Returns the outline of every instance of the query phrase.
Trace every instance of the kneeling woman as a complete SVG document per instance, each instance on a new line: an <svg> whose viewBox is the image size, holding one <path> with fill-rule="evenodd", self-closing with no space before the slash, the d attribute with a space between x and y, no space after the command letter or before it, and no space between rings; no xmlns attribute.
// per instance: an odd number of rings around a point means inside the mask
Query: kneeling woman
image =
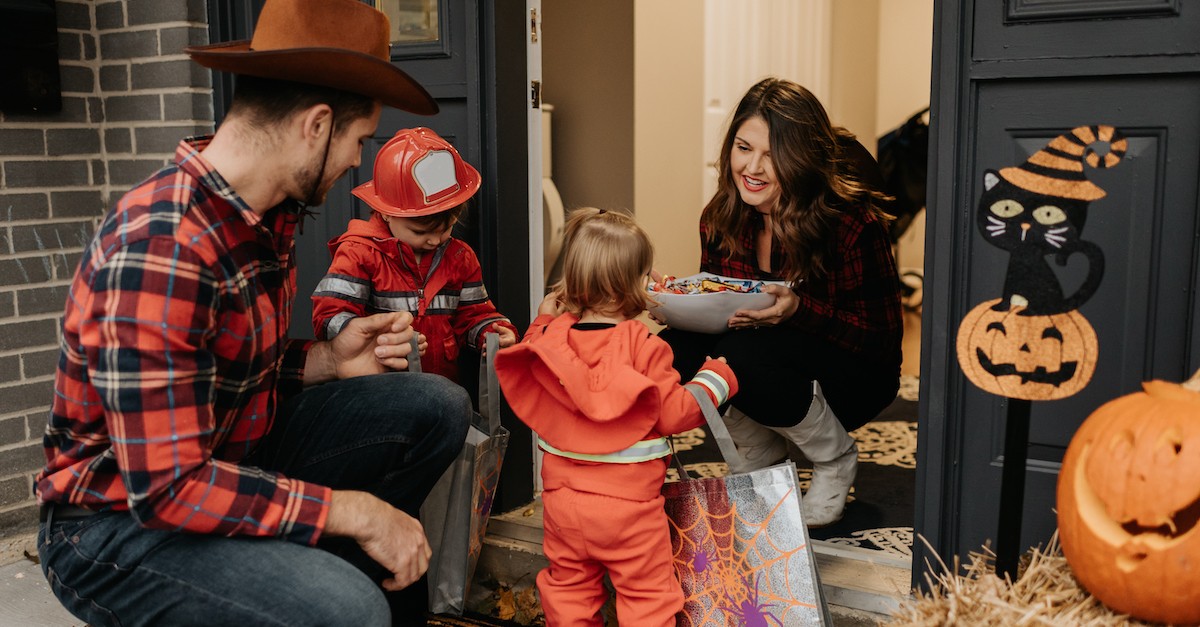
<svg viewBox="0 0 1200 627"><path fill-rule="evenodd" d="M724 355L742 383L741 392L724 416L743 458L757 468L785 459L789 440L815 465L811 487L802 500L806 523L815 528L840 520L857 468L857 447L848 432L870 421L896 398L901 360L902 317L899 281L887 229L886 196L876 191L882 184L875 161L847 130L833 126L820 102L804 87L785 80L765 79L751 88L739 103L725 137L718 167L718 190L703 211L700 226L702 249L701 270L735 278L788 281L793 287L769 286L777 301L767 309L736 312L729 322L729 331L713 335L666 329L660 334L675 350L675 365L685 380L694 374L707 355Z"/></svg>

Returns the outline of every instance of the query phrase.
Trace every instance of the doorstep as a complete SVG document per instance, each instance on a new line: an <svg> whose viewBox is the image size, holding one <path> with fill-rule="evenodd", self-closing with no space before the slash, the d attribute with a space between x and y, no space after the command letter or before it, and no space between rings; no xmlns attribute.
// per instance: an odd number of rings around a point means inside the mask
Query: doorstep
<svg viewBox="0 0 1200 627"><path fill-rule="evenodd" d="M836 625L873 624L886 620L902 601L911 597L911 561L873 550L834 544L822 541L812 541L822 587ZM474 589L488 588L498 582L511 586L533 585L536 573L548 564L542 552L542 512L540 499L522 508L491 516L476 572Z"/></svg>

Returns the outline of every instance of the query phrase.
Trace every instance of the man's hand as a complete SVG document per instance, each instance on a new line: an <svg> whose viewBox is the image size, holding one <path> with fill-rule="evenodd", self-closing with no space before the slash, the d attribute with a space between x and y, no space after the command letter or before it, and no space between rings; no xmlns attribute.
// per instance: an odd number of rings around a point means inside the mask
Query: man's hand
<svg viewBox="0 0 1200 627"><path fill-rule="evenodd" d="M404 512L365 492L334 490L324 532L329 535L350 537L356 540L367 554L394 575L382 582L382 587L388 591L400 590L412 584L426 572L432 552L420 522Z"/></svg>
<svg viewBox="0 0 1200 627"><path fill-rule="evenodd" d="M305 384L313 384L336 379L343 379L392 371L402 371L408 368L407 356L411 350L410 340L414 332L411 327L412 315L407 312L389 312L351 319L337 336L328 341L318 342L311 347L306 361L304 379Z"/></svg>

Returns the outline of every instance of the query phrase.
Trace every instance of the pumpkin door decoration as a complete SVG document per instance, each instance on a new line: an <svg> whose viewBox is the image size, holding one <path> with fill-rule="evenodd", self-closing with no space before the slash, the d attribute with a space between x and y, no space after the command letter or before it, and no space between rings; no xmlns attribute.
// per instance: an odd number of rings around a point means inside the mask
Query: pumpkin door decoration
<svg viewBox="0 0 1200 627"><path fill-rule="evenodd" d="M1063 552L1076 578L1092 595L1112 609L1144 620L1178 624L1200 623L1200 404L1200 372L1183 385L1157 380L1143 383L1143 390L1110 401L1093 412L1075 434L1066 451L1057 487L1058 521Z"/></svg>
<svg viewBox="0 0 1200 627"><path fill-rule="evenodd" d="M1031 400L1052 400L1072 396L1089 382L1096 367L1098 341L1094 330L1084 317L1075 311L1046 315L1028 315L1022 306L999 310L1000 298L977 305L964 319L960 326L957 338L957 357L969 380L981 389L1000 396Z"/></svg>

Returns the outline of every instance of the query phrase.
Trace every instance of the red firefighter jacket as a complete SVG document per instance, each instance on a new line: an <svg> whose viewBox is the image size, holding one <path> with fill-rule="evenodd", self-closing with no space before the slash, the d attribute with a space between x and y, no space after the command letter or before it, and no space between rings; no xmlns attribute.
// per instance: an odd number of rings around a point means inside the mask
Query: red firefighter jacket
<svg viewBox="0 0 1200 627"><path fill-rule="evenodd" d="M332 339L354 318L383 312L408 311L414 316L414 329L426 336L429 348L421 358L422 370L458 380L457 357L463 344L479 349L481 334L496 324L516 330L509 320L497 311L488 296L482 280L480 264L473 250L463 241L451 237L432 253L426 254L419 265L411 247L396 240L377 214L369 221L355 219L350 221L346 232L328 243L333 261L312 295L314 331L318 339Z"/></svg>

